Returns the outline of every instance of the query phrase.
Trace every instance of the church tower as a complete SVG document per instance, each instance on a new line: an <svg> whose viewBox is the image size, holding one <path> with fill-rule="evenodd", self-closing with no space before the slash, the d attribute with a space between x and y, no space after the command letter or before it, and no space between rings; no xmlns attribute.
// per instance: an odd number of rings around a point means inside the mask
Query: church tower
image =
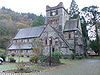
<svg viewBox="0 0 100 75"><path fill-rule="evenodd" d="M46 22L48 25L52 25L51 26L56 28L57 30L62 32L63 31L66 20L69 20L69 16L67 11L64 7L62 2L60 2L57 6L51 7L47 5L46 8L46 17L47 15L46 20Z"/></svg>

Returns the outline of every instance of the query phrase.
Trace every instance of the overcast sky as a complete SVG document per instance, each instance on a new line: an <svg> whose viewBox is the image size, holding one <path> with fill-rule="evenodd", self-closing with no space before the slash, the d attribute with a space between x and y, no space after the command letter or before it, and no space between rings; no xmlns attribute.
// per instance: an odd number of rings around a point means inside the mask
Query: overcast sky
<svg viewBox="0 0 100 75"><path fill-rule="evenodd" d="M70 6L72 0L0 0L0 7L5 6L3 7L9 8L17 12L23 12L28 13L28 12L37 14L38 15L42 13L44 15L45 15L46 5L52 6L56 6L59 2L63 2L65 8L68 9ZM84 7L94 5L99 6L100 9L100 0L75 0L78 5L80 10Z"/></svg>

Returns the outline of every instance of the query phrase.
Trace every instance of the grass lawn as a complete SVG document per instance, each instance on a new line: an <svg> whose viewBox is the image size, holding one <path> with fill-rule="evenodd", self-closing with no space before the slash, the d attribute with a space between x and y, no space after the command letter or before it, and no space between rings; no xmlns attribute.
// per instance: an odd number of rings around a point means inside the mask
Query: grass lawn
<svg viewBox="0 0 100 75"><path fill-rule="evenodd" d="M17 69L17 64L15 63L2 63L4 64L0 65L0 71L12 70ZM34 65L28 66L31 70L44 70L50 68L50 66L46 65L44 66L36 65L32 64ZM61 63L68 64L75 64L76 63L75 60L61 59L60 58ZM19 57L21 58L17 57L13 57L18 63L20 58L20 63L21 61L25 62L29 62L29 58L27 57ZM8 62L8 57L6 59Z"/></svg>
<svg viewBox="0 0 100 75"><path fill-rule="evenodd" d="M60 59L61 63L68 64L75 64L77 60L73 60L65 59Z"/></svg>
<svg viewBox="0 0 100 75"><path fill-rule="evenodd" d="M12 64L4 63L0 65L0 72L4 71L9 70L17 69L16 64Z"/></svg>
<svg viewBox="0 0 100 75"><path fill-rule="evenodd" d="M23 62L21 61L25 62L29 62L29 57L11 57L13 58L17 61L15 62ZM7 57L6 60L7 62L10 57Z"/></svg>
<svg viewBox="0 0 100 75"><path fill-rule="evenodd" d="M31 66L30 69L33 70L42 70L50 68L50 66Z"/></svg>
<svg viewBox="0 0 100 75"><path fill-rule="evenodd" d="M0 67L0 72L4 71L9 70L17 69L17 65L13 63L5 63L5 62L1 64ZM27 57L20 57L20 63L21 61L25 62L29 62L29 58ZM19 57L12 57L17 61L15 62L19 62ZM6 61L8 61L9 56L8 58L7 56Z"/></svg>

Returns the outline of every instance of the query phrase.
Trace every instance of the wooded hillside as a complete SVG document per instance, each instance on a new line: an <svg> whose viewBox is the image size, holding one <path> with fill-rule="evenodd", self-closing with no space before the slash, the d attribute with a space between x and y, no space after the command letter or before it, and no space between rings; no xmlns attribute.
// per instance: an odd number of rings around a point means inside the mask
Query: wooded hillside
<svg viewBox="0 0 100 75"><path fill-rule="evenodd" d="M15 36L15 35L18 31L18 29L30 27L34 26L43 25L44 23L44 17L42 15L38 16L32 13L19 13L15 12L10 9L3 7L0 9L0 48L6 48L7 47L7 43L11 38Z"/></svg>

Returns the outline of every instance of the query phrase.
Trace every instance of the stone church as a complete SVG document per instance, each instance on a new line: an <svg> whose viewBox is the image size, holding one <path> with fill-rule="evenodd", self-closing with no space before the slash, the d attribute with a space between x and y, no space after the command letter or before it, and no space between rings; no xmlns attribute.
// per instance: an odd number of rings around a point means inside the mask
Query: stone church
<svg viewBox="0 0 100 75"><path fill-rule="evenodd" d="M84 53L83 49L82 34L81 28L80 21L77 17L77 19L69 19L69 14L68 12L64 7L62 2L60 2L57 6L51 7L47 5L46 8L46 16L45 23L46 21L45 25L36 27L20 29L18 33L16 35L12 40L12 41L8 49L8 54L11 55L12 53L16 53L14 54L19 55L21 53L25 54L26 55L32 55L32 48L34 48L34 46L32 44L32 40L36 38L39 38L42 42L44 46L44 48L42 54L44 55L48 54L51 49L51 52L53 52L57 50L63 53L61 54L64 55L69 55L73 53L74 52L76 54L80 55Z"/></svg>

